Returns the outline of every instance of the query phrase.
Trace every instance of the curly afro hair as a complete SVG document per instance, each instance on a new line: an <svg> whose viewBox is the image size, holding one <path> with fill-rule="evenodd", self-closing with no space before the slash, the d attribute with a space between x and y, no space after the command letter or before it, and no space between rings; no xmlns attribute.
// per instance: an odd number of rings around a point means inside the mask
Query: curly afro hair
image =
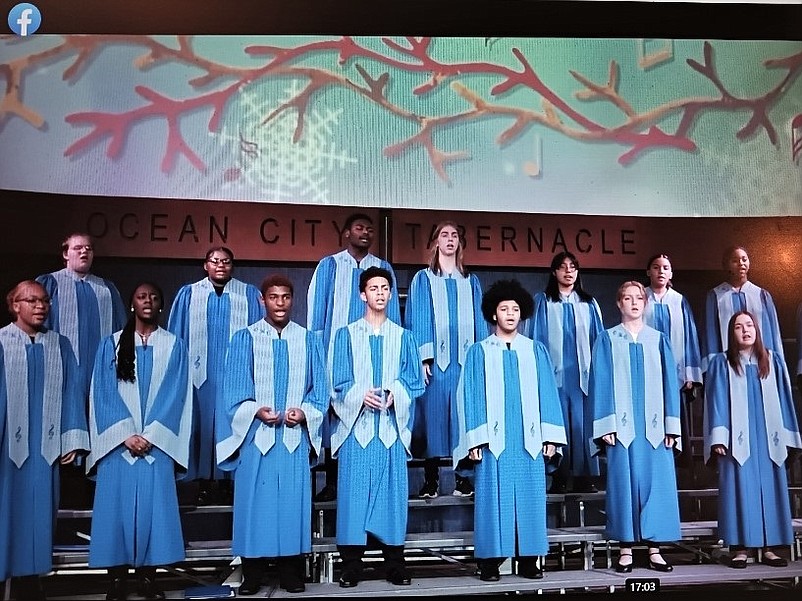
<svg viewBox="0 0 802 601"><path fill-rule="evenodd" d="M526 290L523 287L518 280L512 279L510 280L499 280L493 283L487 291L483 295L481 308L483 316L487 321L492 323L497 308L500 303L504 301L511 300L515 301L519 306L522 321L531 317L534 311L534 301L532 295Z"/></svg>

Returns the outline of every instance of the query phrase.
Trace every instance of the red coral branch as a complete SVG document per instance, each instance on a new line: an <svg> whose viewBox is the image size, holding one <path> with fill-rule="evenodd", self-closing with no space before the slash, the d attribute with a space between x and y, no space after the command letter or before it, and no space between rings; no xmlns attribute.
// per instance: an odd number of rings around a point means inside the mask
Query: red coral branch
<svg viewBox="0 0 802 601"><path fill-rule="evenodd" d="M267 61L257 67L241 68L212 61L194 52L190 37L178 36L176 48L139 36L66 36L62 44L44 52L1 65L0 71L6 78L6 92L0 104L0 125L9 114L16 114L40 127L44 120L22 103L18 95L23 74L35 63L72 53L77 55L62 77L74 81L96 53L109 44L143 45L147 52L135 61L136 68L145 69L168 60L198 68L202 74L187 81L197 89L225 79L235 80L221 90L182 100L170 99L142 86L134 89L150 104L119 114L91 112L68 115L69 124L91 124L94 129L71 145L64 153L71 156L110 135L107 154L116 158L130 129L141 119L156 116L164 119L168 125L167 147L161 169L168 172L182 154L200 171L206 167L180 133L180 117L199 108L212 108L209 130L218 130L225 108L236 90L267 77L306 78L306 87L265 116L263 123L292 108L297 112L294 142L300 141L308 107L315 94L332 86L342 87L385 109L389 113L417 125L418 132L385 148L384 155L391 158L413 147L424 147L434 171L447 182L446 165L470 156L463 150L449 152L439 149L434 142L435 132L447 126L493 116L512 118L512 124L496 138L500 146L520 137L532 124L540 124L573 139L588 141L611 141L629 148L619 158L620 164L631 164L646 149L663 147L691 151L697 147L689 135L698 116L704 111L746 111L751 116L735 136L741 140L763 129L773 145L777 143L777 132L769 118L770 108L785 94L802 71L802 54L763 61L766 68L787 70L781 82L756 98L738 98L727 89L717 72L712 44L705 42L701 61L687 59L688 66L710 81L719 96L673 100L640 113L618 92L619 65L611 60L607 82L598 83L573 70L568 72L583 86L574 95L580 101L603 101L612 103L623 115L622 123L610 126L593 121L543 83L529 59L517 48L511 49L520 66L516 69L489 62L444 63L432 57L432 38L381 39L387 53L365 47L349 36L303 43L293 47L254 45L243 50L251 57L265 57ZM468 103L470 110L448 115L420 115L392 101L386 96L391 70L424 75L426 80L410 89L413 96L425 95L451 80L451 89ZM541 110L490 102L457 79L474 74L499 78L487 92L492 99L518 88L529 90L541 98ZM362 63L354 65L363 82L355 82L336 71L301 65L304 60L328 53L335 54L340 67L355 59L378 66L380 73L374 76ZM674 134L662 130L660 124L667 116L679 113L681 118Z"/></svg>
<svg viewBox="0 0 802 601"><path fill-rule="evenodd" d="M122 113L87 112L71 114L66 117L67 122L74 125L88 124L93 126L93 130L75 142L65 150L64 156L74 156L102 139L111 136L106 153L110 158L117 158L130 131L136 123L144 119L155 116L165 117L168 127L168 135L165 154L161 166L163 173L172 170L178 155L184 155L197 170L205 171L206 165L186 143L180 131L180 117L199 108L211 106L213 111L209 124L210 132L218 126L224 107L231 95L236 92L239 83L221 90L193 98L181 100L174 100L143 86L136 86L134 91L150 103L142 107Z"/></svg>

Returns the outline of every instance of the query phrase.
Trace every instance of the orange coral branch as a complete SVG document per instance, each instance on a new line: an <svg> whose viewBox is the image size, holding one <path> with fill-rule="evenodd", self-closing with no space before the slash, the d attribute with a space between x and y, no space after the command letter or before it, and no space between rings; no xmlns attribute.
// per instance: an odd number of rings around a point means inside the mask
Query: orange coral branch
<svg viewBox="0 0 802 601"><path fill-rule="evenodd" d="M496 138L500 146L517 138L532 124L541 124L574 139L590 141L612 141L630 148L619 157L620 164L627 164L648 148L666 147L689 151L697 147L689 136L693 123L702 111L747 111L752 115L735 135L740 140L764 129L773 145L777 143L777 133L768 116L771 106L788 91L802 70L802 53L764 61L764 67L788 71L780 83L757 98L735 98L717 74L712 44L705 43L701 62L688 58L688 66L710 81L717 91L718 97L676 99L639 113L617 92L620 75L617 63L611 60L607 82L597 83L572 69L568 72L584 87L575 93L576 99L610 101L625 117L618 125L604 125L591 120L550 89L518 48L511 49L520 66L518 70L499 64L484 62L443 63L433 58L431 38L381 39L388 53L372 50L350 37L315 41L287 48L258 44L244 49L251 57L266 57L266 62L256 67L241 68L215 62L195 53L190 37L178 36L176 48L139 36L66 36L63 43L53 49L0 65L0 72L6 77L6 92L0 102L0 124L12 113L40 128L45 120L22 102L18 92L24 75L35 63L72 53L77 56L62 76L69 81L78 77L93 55L107 45L124 43L144 46L147 52L134 62L136 68L143 69L170 60L199 69L204 73L187 81L197 89L224 79L235 80L222 89L183 100L170 99L144 87L134 88L149 104L125 113L77 113L66 117L69 124L89 124L95 128L64 151L69 157L109 136L108 156L117 156L131 127L144 117L161 116L168 126L167 147L161 169L169 172L178 156L183 155L199 170L206 168L180 133L180 116L202 107L212 108L209 130L218 130L224 110L236 90L266 77L287 76L309 80L303 90L265 116L265 123L288 109L296 109L297 121L293 141L301 140L308 105L315 94L332 86L344 87L391 113L418 126L417 133L383 149L389 158L417 146L424 148L435 172L447 183L447 164L469 157L467 150L448 152L438 149L434 141L436 131L453 124L499 115L511 118L513 123ZM411 90L413 97L429 93L449 80L473 74L498 77L499 81L490 88L489 96L496 97L515 88L525 88L540 96L542 111L493 103L458 81L452 81L450 88L473 108L450 115L421 115L387 99L387 86L392 72L384 70L375 77L361 63L354 66L363 83L352 81L342 74L328 69L299 65L302 60L333 52L340 67L357 58L386 68L429 76L424 82ZM668 115L682 114L674 134L662 130L659 125Z"/></svg>

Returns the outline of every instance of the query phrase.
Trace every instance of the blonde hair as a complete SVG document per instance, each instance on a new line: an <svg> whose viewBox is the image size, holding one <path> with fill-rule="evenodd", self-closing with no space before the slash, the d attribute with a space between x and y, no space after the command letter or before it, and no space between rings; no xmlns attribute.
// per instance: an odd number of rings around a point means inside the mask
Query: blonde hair
<svg viewBox="0 0 802 601"><path fill-rule="evenodd" d="M440 275L441 271L439 263L439 248L436 242L440 234L445 227L452 227L457 231L459 238L458 246L455 257L455 266L463 277L467 276L468 272L463 263L463 257L464 249L461 236L459 236L459 225L455 222L450 220L440 221L436 227L433 236L435 243L432 247L430 254L429 269L435 274Z"/></svg>
<svg viewBox="0 0 802 601"><path fill-rule="evenodd" d="M616 297L616 302L620 302L622 300L625 290L630 287L635 287L639 289L646 303L647 299L645 288L640 282L634 280L630 280L623 283L618 289Z"/></svg>

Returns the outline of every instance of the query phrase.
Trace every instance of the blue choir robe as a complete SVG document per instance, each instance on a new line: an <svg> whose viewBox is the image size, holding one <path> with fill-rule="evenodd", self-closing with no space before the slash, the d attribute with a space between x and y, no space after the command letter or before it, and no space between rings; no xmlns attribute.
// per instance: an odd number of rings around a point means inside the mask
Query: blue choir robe
<svg viewBox="0 0 802 601"><path fill-rule="evenodd" d="M646 288L647 302L644 314L644 323L649 326L661 332L668 337L676 364L676 371L678 382L681 388L687 381L702 384L702 361L696 325L690 305L685 297L672 288L668 288L663 297L659 299L655 297L653 288Z"/></svg>
<svg viewBox="0 0 802 601"><path fill-rule="evenodd" d="M51 299L51 309L44 326L65 336L69 339L80 370L80 381L85 399L88 399L89 389L93 365L99 343L105 337L123 328L127 319L126 307L116 286L109 280L90 274L83 277L71 270L65 268L55 272L38 276L36 281L42 284Z"/></svg>
<svg viewBox="0 0 802 601"><path fill-rule="evenodd" d="M583 302L577 293L572 291L567 297L561 297L560 302L553 302L542 292L535 295L535 313L529 324L529 336L543 343L548 350L560 396L563 418L567 430L568 444L563 450L564 456L563 461L568 461L573 476L599 476L600 470L592 435L592 417L587 398L592 347L598 335L603 329L601 311L595 299L590 302Z"/></svg>
<svg viewBox="0 0 802 601"><path fill-rule="evenodd" d="M785 462L788 448L802 448L801 440L785 363L778 354L770 351L770 371L766 379L760 379L757 365L752 359L741 357L742 374L737 374L729 364L725 352L715 355L708 366L705 392L706 406L705 450L709 458L711 446L719 444L727 448L726 456L718 456L719 485L718 506L718 533L727 545L755 547L790 545L794 539Z"/></svg>
<svg viewBox="0 0 802 601"><path fill-rule="evenodd" d="M219 421L216 417L222 409L223 400L220 390L223 381L226 356L230 341L235 332L261 320L264 314L260 291L252 285L233 278L224 286L222 294L218 296L209 277L179 289L171 308L168 323L168 330L181 338L187 344L194 394L193 420L190 465L187 479L222 479L225 475L218 467L214 454L216 430Z"/></svg>
<svg viewBox="0 0 802 601"><path fill-rule="evenodd" d="M387 545L400 545L404 543L407 523L408 487L407 461L410 456L411 434L415 400L423 393L424 385L420 355L412 333L387 318L376 333L366 320L361 319L337 331L333 350L334 360L332 408L334 412L331 435L331 449L338 462L338 489L336 535L338 545L366 545L368 533ZM390 390L394 396L394 404L387 411L375 411L364 406L363 401L366 391L371 388Z"/></svg>
<svg viewBox="0 0 802 601"><path fill-rule="evenodd" d="M74 451L89 449L85 404L79 383L78 367L69 340L53 331L47 330L37 333L33 340L14 323L0 329L0 580L16 577L47 574L52 568L53 531L58 507L59 487L59 457Z"/></svg>
<svg viewBox="0 0 802 601"><path fill-rule="evenodd" d="M609 433L616 433L616 444L610 447L598 442L604 448L607 459L606 511L607 518L606 533L608 538L624 542L649 541L657 543L678 540L681 534L673 449L664 447L665 435L676 435L678 447L680 440L680 400L675 363L667 336L645 325L635 338L620 324L601 333L593 349L589 394L593 408L594 422L593 435L596 440Z"/></svg>
<svg viewBox="0 0 802 601"><path fill-rule="evenodd" d="M764 346L784 358L784 352L777 311L771 293L747 280L738 292L726 281L708 292L706 300L705 331L705 347L702 370L706 370L707 364L715 354L726 350L728 325L733 314L745 309L754 315L760 328Z"/></svg>
<svg viewBox="0 0 802 601"><path fill-rule="evenodd" d="M101 341L95 364L90 395L89 424L92 450L87 458L87 474L96 481L88 564L93 567L164 565L185 560L185 551L175 481L186 474L192 418L192 391L186 345L178 338L160 327L149 336L147 347L135 335L135 382L118 381L116 370L116 353L121 331ZM124 440L138 433L152 444L152 450L144 457L134 457L124 445Z"/></svg>
<svg viewBox="0 0 802 601"><path fill-rule="evenodd" d="M329 402L325 362L319 336L290 321L280 334L264 319L234 334L227 358L224 391L226 433L217 442L217 455L221 468L234 471L234 492L232 554L245 557L273 557L297 555L311 552L311 495L310 458L320 452L322 419ZM287 408L299 407L307 417L304 424L289 427L283 423L277 426L263 424L254 414L264 405L284 414Z"/></svg>
<svg viewBox="0 0 802 601"><path fill-rule="evenodd" d="M473 274L464 276L458 272L438 275L428 268L417 272L411 281L405 311L405 325L413 334L417 342L422 361L432 361L431 377L424 393L417 403L413 436L425 441L424 457L451 457L459 436L456 417L456 389L467 351L472 344L487 337L489 330L481 311L482 290L478 278Z"/></svg>
<svg viewBox="0 0 802 601"><path fill-rule="evenodd" d="M542 445L547 442L557 445L557 452L567 441L557 388L547 350L543 344L518 333L507 349L507 343L493 335L473 345L468 352L459 385L459 420L461 428L460 443L453 456L454 464L466 456L471 448L483 447L482 459L475 467L474 556L481 558L545 555L548 551L546 511L545 463L542 453Z"/></svg>

